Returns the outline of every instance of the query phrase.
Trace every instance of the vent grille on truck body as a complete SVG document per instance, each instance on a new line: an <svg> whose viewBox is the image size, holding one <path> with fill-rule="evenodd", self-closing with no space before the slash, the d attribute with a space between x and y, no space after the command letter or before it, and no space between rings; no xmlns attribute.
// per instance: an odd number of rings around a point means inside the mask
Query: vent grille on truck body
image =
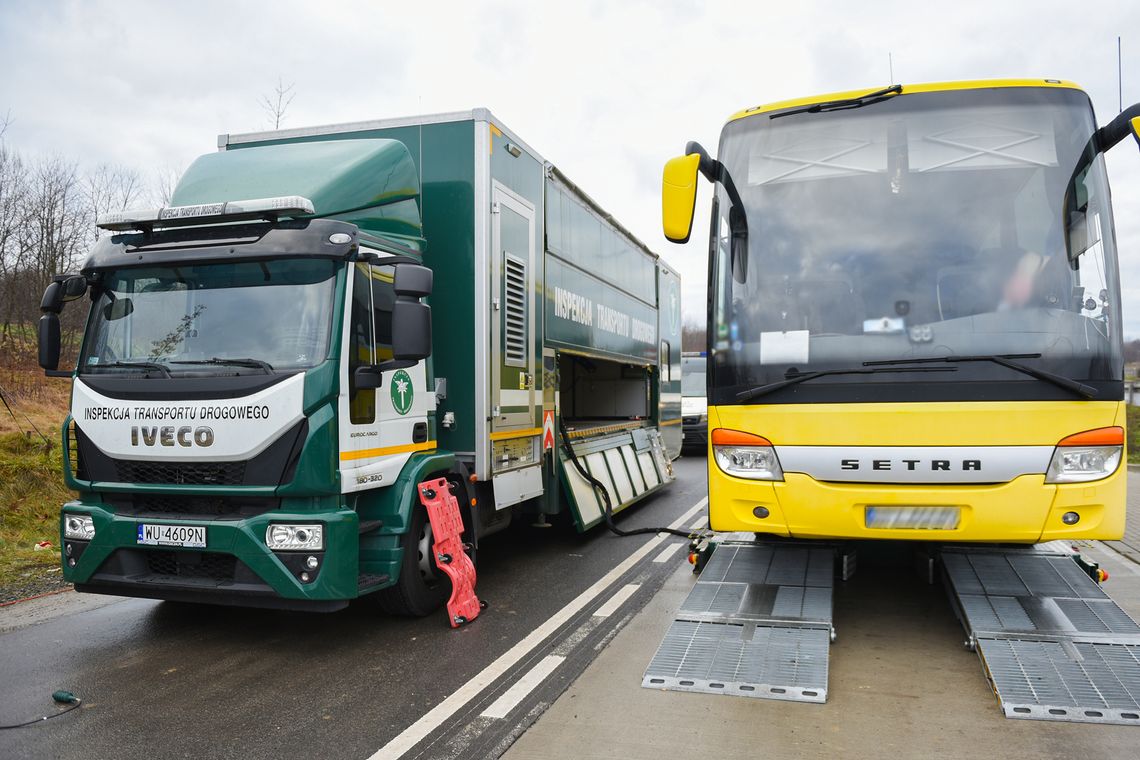
<svg viewBox="0 0 1140 760"><path fill-rule="evenodd" d="M525 367L527 356L527 280L526 263L508 254L505 258L504 309L504 345L505 363L511 366Z"/></svg>

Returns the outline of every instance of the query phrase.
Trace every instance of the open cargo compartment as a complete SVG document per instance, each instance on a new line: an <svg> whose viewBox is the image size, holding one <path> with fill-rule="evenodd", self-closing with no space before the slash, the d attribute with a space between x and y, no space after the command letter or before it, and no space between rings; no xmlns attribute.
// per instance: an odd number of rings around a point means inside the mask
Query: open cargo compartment
<svg viewBox="0 0 1140 760"><path fill-rule="evenodd" d="M559 478L578 529L584 531L604 521L606 505L604 494L578 471L573 458L604 488L615 514L673 480L674 476L659 430L654 425L652 383L655 371L652 367L563 352L559 352L557 360L559 425L558 458Z"/></svg>

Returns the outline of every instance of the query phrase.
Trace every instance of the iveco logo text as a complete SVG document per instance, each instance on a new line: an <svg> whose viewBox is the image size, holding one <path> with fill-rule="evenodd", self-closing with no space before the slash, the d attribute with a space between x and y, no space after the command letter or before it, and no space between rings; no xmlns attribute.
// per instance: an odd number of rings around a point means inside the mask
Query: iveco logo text
<svg viewBox="0 0 1140 760"><path fill-rule="evenodd" d="M131 426L131 446L143 446L154 446L159 445L169 447L177 446L188 447L194 446L203 447L211 446L214 442L214 432L211 427L203 426L194 427L186 426L177 427L173 426Z"/></svg>
<svg viewBox="0 0 1140 760"><path fill-rule="evenodd" d="M874 459L869 461L869 470L888 471L894 469L904 469L908 471L924 470L935 471L949 471L953 470L970 471L982 471L982 461L969 459L958 461L939 459L928 460L910 459L893 460L889 459ZM844 459L839 461L843 470L854 471L862 469L866 463L856 459Z"/></svg>

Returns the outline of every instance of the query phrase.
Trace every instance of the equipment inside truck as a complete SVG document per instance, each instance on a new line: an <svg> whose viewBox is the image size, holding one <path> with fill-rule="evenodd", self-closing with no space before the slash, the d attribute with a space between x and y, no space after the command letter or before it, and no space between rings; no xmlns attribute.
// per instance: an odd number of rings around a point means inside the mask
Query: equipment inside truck
<svg viewBox="0 0 1140 760"><path fill-rule="evenodd" d="M568 432L576 432L625 423L637 423L651 418L650 371L647 367L560 352L558 356L559 385L559 407L563 424Z"/></svg>

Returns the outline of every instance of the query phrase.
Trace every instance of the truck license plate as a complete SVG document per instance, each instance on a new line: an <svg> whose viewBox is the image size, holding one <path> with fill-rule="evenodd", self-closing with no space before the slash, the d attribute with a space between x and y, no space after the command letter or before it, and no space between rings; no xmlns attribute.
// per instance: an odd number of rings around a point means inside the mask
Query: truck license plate
<svg viewBox="0 0 1140 760"><path fill-rule="evenodd" d="M865 521L867 528L884 529L915 529L952 530L958 527L960 519L960 509L956 507L912 507L870 506L866 508Z"/></svg>
<svg viewBox="0 0 1140 760"><path fill-rule="evenodd" d="M206 526L191 526L148 524L137 524L137 544L144 545L172 546L190 548L206 548Z"/></svg>

